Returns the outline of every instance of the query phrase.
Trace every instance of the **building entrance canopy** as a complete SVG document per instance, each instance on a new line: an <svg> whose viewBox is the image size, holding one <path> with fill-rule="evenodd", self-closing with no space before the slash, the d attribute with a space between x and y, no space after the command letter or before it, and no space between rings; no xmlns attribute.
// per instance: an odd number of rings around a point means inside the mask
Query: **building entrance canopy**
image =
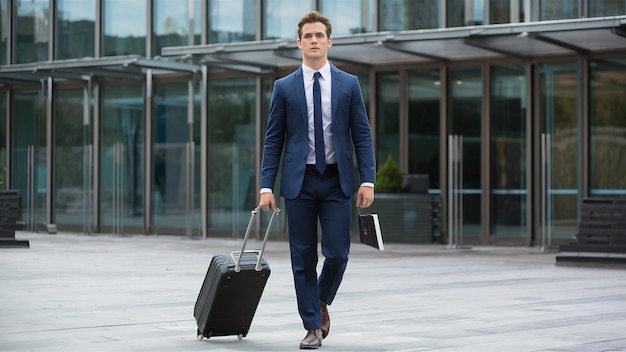
<svg viewBox="0 0 626 352"><path fill-rule="evenodd" d="M389 67L407 64L419 64L446 63L478 60L512 58L528 61L550 57L613 52L626 53L626 16L599 18L533 22L509 24L393 32L366 33L333 38L333 46L329 51L329 58L334 61L371 68L376 67ZM297 66L301 61L301 54L294 39L240 43L214 44L163 48L162 55L166 57L192 58L194 62L216 68L262 74L267 74L280 69Z"/></svg>
<svg viewBox="0 0 626 352"><path fill-rule="evenodd" d="M146 59L139 56L132 56L75 59L4 66L0 66L0 86L12 86L24 84L32 84L50 77L61 79L80 81L88 81L96 79L126 79L145 80L147 69L152 69L154 74L174 73L178 72L187 73L194 75L200 71L199 65L176 62L171 60Z"/></svg>

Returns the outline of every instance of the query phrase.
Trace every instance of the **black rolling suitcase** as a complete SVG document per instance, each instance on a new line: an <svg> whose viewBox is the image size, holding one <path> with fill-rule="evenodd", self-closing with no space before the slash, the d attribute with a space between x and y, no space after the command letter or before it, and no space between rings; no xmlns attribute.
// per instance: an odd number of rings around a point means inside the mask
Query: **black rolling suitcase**
<svg viewBox="0 0 626 352"><path fill-rule="evenodd" d="M245 248L254 219L260 208L258 207L251 211L251 217L244 238L241 251L231 253L220 253L213 256L194 308L194 316L198 325L197 334L198 340L215 336L223 336L236 335L240 339L247 336L251 323L270 273L270 268L268 262L263 256L269 233L274 217L281 211L278 209L274 210L266 230L261 250L246 251Z"/></svg>

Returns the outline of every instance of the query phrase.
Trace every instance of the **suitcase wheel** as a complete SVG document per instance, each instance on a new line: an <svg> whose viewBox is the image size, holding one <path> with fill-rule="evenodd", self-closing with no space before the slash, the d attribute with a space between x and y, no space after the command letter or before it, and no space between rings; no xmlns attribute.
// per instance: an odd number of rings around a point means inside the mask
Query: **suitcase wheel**
<svg viewBox="0 0 626 352"><path fill-rule="evenodd" d="M200 341L201 341L206 337L206 339L208 339L212 336L211 335L210 333L209 336L204 336L200 331L201 330L197 329L197 340Z"/></svg>
<svg viewBox="0 0 626 352"><path fill-rule="evenodd" d="M243 334L239 334L238 337L239 340L242 340L243 338Z"/></svg>

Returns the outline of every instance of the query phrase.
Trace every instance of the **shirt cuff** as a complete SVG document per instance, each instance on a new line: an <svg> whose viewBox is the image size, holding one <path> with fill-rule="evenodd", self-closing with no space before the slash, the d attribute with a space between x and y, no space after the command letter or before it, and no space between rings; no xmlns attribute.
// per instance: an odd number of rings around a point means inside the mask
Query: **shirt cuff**
<svg viewBox="0 0 626 352"><path fill-rule="evenodd" d="M260 190L260 194L267 193L272 193L272 189L270 188L261 188Z"/></svg>
<svg viewBox="0 0 626 352"><path fill-rule="evenodd" d="M369 187L374 188L374 183L370 182L364 182L360 184L362 185L361 186Z"/></svg>

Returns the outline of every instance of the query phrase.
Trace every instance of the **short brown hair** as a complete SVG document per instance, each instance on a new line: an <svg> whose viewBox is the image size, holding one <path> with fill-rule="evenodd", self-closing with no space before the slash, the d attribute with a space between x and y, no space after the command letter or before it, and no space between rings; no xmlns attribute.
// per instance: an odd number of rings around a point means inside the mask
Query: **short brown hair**
<svg viewBox="0 0 626 352"><path fill-rule="evenodd" d="M325 25L327 37L330 38L332 30L332 26L329 19L321 14L320 12L316 11L312 11L301 18L300 22L298 24L298 38L301 38L302 34L302 28L305 24L309 24L319 22Z"/></svg>

